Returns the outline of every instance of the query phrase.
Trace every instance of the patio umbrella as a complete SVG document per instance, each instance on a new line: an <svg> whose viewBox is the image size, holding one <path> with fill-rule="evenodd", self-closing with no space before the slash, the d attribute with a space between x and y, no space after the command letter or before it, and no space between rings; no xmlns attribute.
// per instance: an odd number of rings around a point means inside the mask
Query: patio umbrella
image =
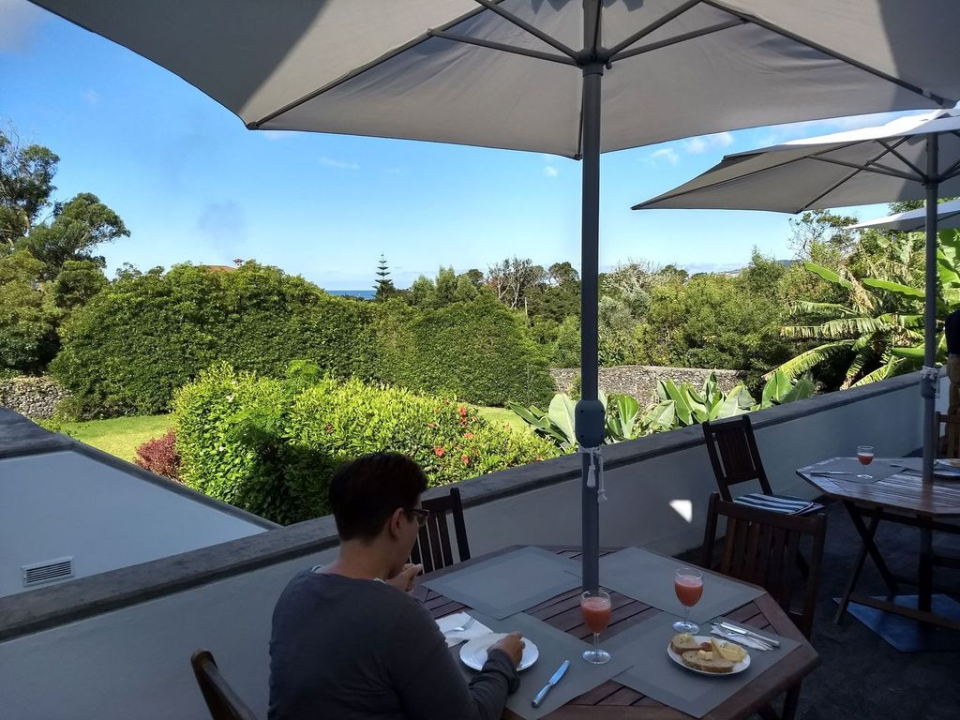
<svg viewBox="0 0 960 720"><path fill-rule="evenodd" d="M924 364L920 385L923 402L923 481L931 482L936 449L935 400L939 374L935 366L936 342L937 236L938 197L960 195L960 111L941 111L899 118L887 124L796 141L764 149L727 156L717 166L677 188L633 208L720 208L765 210L796 213L808 210L907 200L925 199L926 256Z"/></svg>
<svg viewBox="0 0 960 720"><path fill-rule="evenodd" d="M932 0L908 6L896 0L643 0L289 0L283 3L249 0L31 0L61 16L137 52L182 77L241 117L250 129L313 131L436 141L550 153L582 159L582 400L578 403L576 430L582 453L584 586L598 586L598 488L602 483L603 408L597 394L597 308L600 153L722 130L893 109L950 107L960 95L960 54L941 51L953 43L960 7L949 0Z"/></svg>
<svg viewBox="0 0 960 720"><path fill-rule="evenodd" d="M848 226L847 229L870 229L891 230L901 232L913 232L925 229L927 213L925 207L920 209L893 214L882 218L866 221ZM937 204L937 227L941 230L945 229L960 228L960 199Z"/></svg>

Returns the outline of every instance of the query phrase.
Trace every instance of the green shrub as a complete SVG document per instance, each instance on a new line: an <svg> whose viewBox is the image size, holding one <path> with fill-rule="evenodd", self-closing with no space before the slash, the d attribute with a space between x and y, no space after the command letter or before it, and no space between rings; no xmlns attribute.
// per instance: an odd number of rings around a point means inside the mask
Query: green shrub
<svg viewBox="0 0 960 720"><path fill-rule="evenodd" d="M510 402L533 403L547 401L555 390L543 352L532 340L521 316L511 311L484 292L473 300L453 303L436 309L417 310L396 302L385 304L379 319L377 336L380 354L379 379L416 391L455 396L460 400L480 405L503 406Z"/></svg>
<svg viewBox="0 0 960 720"><path fill-rule="evenodd" d="M220 364L178 392L175 407L178 447L181 457L180 479L198 490L280 523L291 523L328 513L327 486L335 467L347 459L368 452L391 450L408 454L423 466L433 487L557 455L557 450L540 438L493 425L478 417L475 410L447 399L420 396L399 388L368 385L357 380L317 379L310 365L301 365L285 380L267 379Z"/></svg>
<svg viewBox="0 0 960 720"><path fill-rule="evenodd" d="M62 329L63 348L50 369L73 395L72 410L80 415L152 414L167 411L175 391L216 361L225 361L237 368L280 377L291 359L307 357L327 372L339 376L371 377L376 344L370 338L372 309L357 301L329 296L313 284L275 269L250 262L232 271L216 271L204 266L178 265L165 274L160 268L145 274L126 274L77 310Z"/></svg>

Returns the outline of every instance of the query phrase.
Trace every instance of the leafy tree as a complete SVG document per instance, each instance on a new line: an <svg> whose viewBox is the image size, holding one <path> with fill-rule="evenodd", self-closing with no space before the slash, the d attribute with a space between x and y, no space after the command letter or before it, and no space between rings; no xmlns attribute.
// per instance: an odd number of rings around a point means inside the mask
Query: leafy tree
<svg viewBox="0 0 960 720"><path fill-rule="evenodd" d="M378 301L383 301L397 294L397 291L390 276L390 271L385 257L382 253L381 255L376 274L377 278L375 288L376 292L375 299Z"/></svg>
<svg viewBox="0 0 960 720"><path fill-rule="evenodd" d="M547 271L547 279L551 284L562 287L575 284L579 287L580 278L577 270L567 261L555 263L550 266Z"/></svg>
<svg viewBox="0 0 960 720"><path fill-rule="evenodd" d="M468 281L476 287L479 288L483 285L485 277L483 272L478 269L472 268L462 274Z"/></svg>
<svg viewBox="0 0 960 720"><path fill-rule="evenodd" d="M23 146L14 132L0 132L0 238L9 253L18 241L29 233L55 189L53 182L59 160L58 156L46 148L38 145Z"/></svg>
<svg viewBox="0 0 960 720"><path fill-rule="evenodd" d="M23 250L0 258L0 369L31 373L40 372L56 352L57 347L56 324L57 313L49 299L41 282L43 264Z"/></svg>
<svg viewBox="0 0 960 720"><path fill-rule="evenodd" d="M67 313L84 304L99 292L110 285L97 262L89 260L67 260L51 286L53 300L58 308Z"/></svg>
<svg viewBox="0 0 960 720"><path fill-rule="evenodd" d="M525 307L525 299L532 287L543 281L545 270L528 258L522 259L515 257L505 260L490 267L486 283L495 290L497 299L513 309Z"/></svg>
<svg viewBox="0 0 960 720"><path fill-rule="evenodd" d="M790 241L797 257L809 259L814 244L824 244L842 255L848 254L856 244L856 233L847 227L857 222L857 218L850 216L841 216L826 210L814 210L804 212L797 218L790 218L792 234Z"/></svg>

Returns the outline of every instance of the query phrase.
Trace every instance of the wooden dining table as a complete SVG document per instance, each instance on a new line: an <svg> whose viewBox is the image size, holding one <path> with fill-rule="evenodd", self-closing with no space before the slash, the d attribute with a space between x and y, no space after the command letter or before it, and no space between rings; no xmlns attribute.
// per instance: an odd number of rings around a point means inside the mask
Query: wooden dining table
<svg viewBox="0 0 960 720"><path fill-rule="evenodd" d="M788 693L785 702L796 704L802 679L815 669L820 662L818 654L777 603L769 595L765 594L724 616L733 622L793 639L801 645L705 716L703 720L733 720L746 717L764 707L781 694ZM690 720L691 716L667 706L615 681L610 680L574 699L547 716L551 720L595 719L600 720ZM592 634L585 625L580 610L580 588L560 594L525 611L529 615L580 639L587 640ZM618 593L611 591L612 619L603 637L607 639L659 615L660 610ZM470 608L421 586L415 590L435 619ZM513 546L428 574L425 578L437 577L515 550L522 546ZM559 555L575 560L581 558L580 550L572 548L547 547ZM503 717L510 720L519 718L508 709ZM601 556L615 550L601 550Z"/></svg>
<svg viewBox="0 0 960 720"><path fill-rule="evenodd" d="M931 537L935 531L960 536L960 526L944 520L960 517L960 480L934 478L933 482L924 482L920 474L904 467L900 472L866 483L848 479L848 475L816 475L817 469L828 472L832 462L844 459L836 458L797 471L798 475L824 495L842 502L863 542L847 585L842 595L835 620L839 622L851 602L943 627L960 630L960 621L931 612L935 565L960 569L960 559L934 554ZM920 531L917 578L894 574L889 568L874 538L881 521L916 528ZM887 587L889 594L886 600L855 592L867 555L872 559ZM918 587L917 608L893 602L899 591L900 584ZM876 465L909 465L913 458L876 459ZM869 465L863 473L871 473Z"/></svg>

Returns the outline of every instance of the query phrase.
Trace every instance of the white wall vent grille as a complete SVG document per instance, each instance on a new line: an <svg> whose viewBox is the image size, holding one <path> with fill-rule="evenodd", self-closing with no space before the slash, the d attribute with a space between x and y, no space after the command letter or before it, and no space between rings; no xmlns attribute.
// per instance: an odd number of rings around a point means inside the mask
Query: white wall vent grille
<svg viewBox="0 0 960 720"><path fill-rule="evenodd" d="M74 573L73 564L73 557L66 557L22 566L24 588L73 577Z"/></svg>

